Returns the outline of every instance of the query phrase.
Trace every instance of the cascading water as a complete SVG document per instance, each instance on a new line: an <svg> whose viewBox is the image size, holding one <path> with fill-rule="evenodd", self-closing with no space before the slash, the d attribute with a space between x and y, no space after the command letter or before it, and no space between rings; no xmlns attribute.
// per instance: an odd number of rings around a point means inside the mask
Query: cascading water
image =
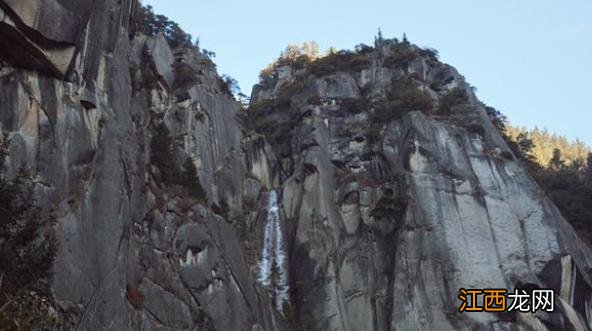
<svg viewBox="0 0 592 331"><path fill-rule="evenodd" d="M285 247L279 214L278 200L276 191L270 191L268 199L268 211L265 227L262 257L260 265L259 280L264 287L271 287L275 294L275 304L278 311L282 312L284 304L288 299L288 291L289 287L288 283L287 262Z"/></svg>

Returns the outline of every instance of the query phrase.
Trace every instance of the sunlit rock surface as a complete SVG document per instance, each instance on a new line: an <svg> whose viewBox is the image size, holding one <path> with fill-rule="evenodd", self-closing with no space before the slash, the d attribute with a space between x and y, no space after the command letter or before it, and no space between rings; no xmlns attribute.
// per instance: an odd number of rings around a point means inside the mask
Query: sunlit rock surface
<svg viewBox="0 0 592 331"><path fill-rule="evenodd" d="M254 89L252 103L268 118L292 123L290 132L281 134L281 142L269 140L284 167L281 173L284 213L291 224L290 275L294 312L305 330L528 330L538 325L541 330L571 330L588 324L590 252L522 167L491 123L484 106L477 100L469 86L453 68L422 54L418 47L407 45L417 55L404 66L388 64L389 55L403 44L390 42L367 54L367 67L361 70L350 69L318 75L281 67L268 80ZM460 288L503 288L511 290L527 286L554 289L569 308L557 309L555 313L524 316L485 313L458 313ZM400 78L410 77L433 101L436 108L446 94L458 87L469 96L465 111L449 115L406 109L400 116L384 121L373 120L373 114ZM352 100L365 100L360 109L351 109ZM264 108L273 100L282 100L279 106ZM562 260L573 261L573 265L561 264Z"/></svg>
<svg viewBox="0 0 592 331"><path fill-rule="evenodd" d="M192 49L171 49L162 36L147 37L130 30L134 1L0 0L0 131L10 136L9 174L23 167L35 177L37 198L47 219L54 214L60 247L51 281L51 301L59 316L60 329L69 330L507 330L587 330L590 319L590 252L522 167L491 123L482 105L459 73L409 44L413 56L402 66L389 60L402 50L390 42L363 54L360 63L315 73L287 64L278 66L270 80L254 88L250 117L227 92L210 59ZM555 314L458 314L458 288L513 288L527 286L554 289L557 295ZM378 121L374 118L379 102L392 90L393 79L410 78L438 105L447 93L460 87L469 97L463 113L448 115L406 109L400 116ZM161 123L167 127L173 142L172 155L179 163L188 158L195 166L207 199L195 200L178 185L167 185L151 160L151 141ZM266 101L283 99L263 116L267 126L257 126L256 105Z"/></svg>

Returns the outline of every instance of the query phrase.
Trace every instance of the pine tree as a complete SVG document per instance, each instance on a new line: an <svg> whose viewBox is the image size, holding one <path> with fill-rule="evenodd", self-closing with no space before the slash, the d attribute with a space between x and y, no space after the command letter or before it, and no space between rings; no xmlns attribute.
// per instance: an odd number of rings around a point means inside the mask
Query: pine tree
<svg viewBox="0 0 592 331"><path fill-rule="evenodd" d="M546 167L549 163L553 155L553 150L556 148L560 149L562 158L565 162L565 165L569 165L577 160L585 163L590 149L587 145L579 140L576 140L572 142L565 137L550 133L548 130L536 128L529 130L525 128L514 127L508 124L506 127L506 133L511 140L516 140L517 136L522 133L527 134L533 143L533 148L532 153L536 162Z"/></svg>
<svg viewBox="0 0 592 331"><path fill-rule="evenodd" d="M561 150L557 148L556 147L553 151L553 155L549 163L549 168L553 169L554 170L560 170L565 168L565 161L562 159Z"/></svg>
<svg viewBox="0 0 592 331"><path fill-rule="evenodd" d="M155 28L156 30L155 24L156 18L152 6L145 6L139 5L135 7L134 20L134 26L135 30L149 36L153 36L155 33Z"/></svg>
<svg viewBox="0 0 592 331"><path fill-rule="evenodd" d="M166 37L169 43L170 47L174 48L183 47L193 47L192 41L192 37L188 34L182 29L181 30L180 26L176 23L172 21L167 29L165 37Z"/></svg>
<svg viewBox="0 0 592 331"><path fill-rule="evenodd" d="M507 124L508 120L506 116L496 109L494 107L486 106L485 108L488 115L491 121L494 126L501 134L505 135L507 130Z"/></svg>
<svg viewBox="0 0 592 331"><path fill-rule="evenodd" d="M501 132L504 138L531 175L557 207L565 218L574 228L586 243L592 244L592 183L592 154L588 146L578 140L571 142L565 137L550 133L545 129L530 129L513 127L506 122L506 118L499 111L487 106L487 111L494 124Z"/></svg>
<svg viewBox="0 0 592 331"><path fill-rule="evenodd" d="M383 45L384 41L383 35L380 27L379 26L377 36L375 36L375 39L374 44L375 48L379 48Z"/></svg>
<svg viewBox="0 0 592 331"><path fill-rule="evenodd" d="M160 170L162 181L168 183L173 183L179 180L178 171L176 171L176 166L174 162L172 140L167 126L163 123L162 123L157 126L155 134L152 139L151 144L151 163L155 165Z"/></svg>
<svg viewBox="0 0 592 331"><path fill-rule="evenodd" d="M198 201L203 202L206 200L206 192L204 191L199 179L197 172L197 169L193 161L190 157L187 157L183 165L184 170L183 173L183 180L182 185L188 188L190 195L198 200Z"/></svg>
<svg viewBox="0 0 592 331"><path fill-rule="evenodd" d="M7 180L3 174L4 166L7 155L8 139L4 139L0 144L0 295L0 329L44 329L47 316L47 304L42 300L43 296L38 290L39 282L49 276L57 250L57 243L55 237L50 234L43 234L44 222L39 208L35 203L33 186L23 170L12 180ZM41 317L41 322L34 322Z"/></svg>
<svg viewBox="0 0 592 331"><path fill-rule="evenodd" d="M238 95L241 91L238 81L234 78L228 75L222 75L221 78L223 83L222 87L229 95L234 96Z"/></svg>
<svg viewBox="0 0 592 331"><path fill-rule="evenodd" d="M159 34L162 34L172 48L183 47L188 47L196 49L199 49L199 43L193 44L191 35L187 33L175 22L163 15L156 15L150 5L146 6L140 5L135 7L134 16L134 26L135 30L148 36L155 36Z"/></svg>
<svg viewBox="0 0 592 331"><path fill-rule="evenodd" d="M526 159L531 159L533 158L532 151L534 147L534 143L533 143L532 139L530 139L527 133L521 133L517 136L516 141L516 142L518 149L518 151L521 156Z"/></svg>

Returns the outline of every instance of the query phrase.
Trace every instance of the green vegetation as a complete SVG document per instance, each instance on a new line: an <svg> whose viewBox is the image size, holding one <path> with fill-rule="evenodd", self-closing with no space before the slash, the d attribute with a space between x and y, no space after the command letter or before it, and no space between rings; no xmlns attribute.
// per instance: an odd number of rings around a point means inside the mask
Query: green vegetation
<svg viewBox="0 0 592 331"><path fill-rule="evenodd" d="M258 115L261 114L261 116L266 115L278 109L290 109L291 105L291 98L287 95L282 95L277 98L260 100L251 104L249 111L250 113Z"/></svg>
<svg viewBox="0 0 592 331"><path fill-rule="evenodd" d="M141 67L140 70L142 77L140 80L134 82L134 90L138 91L143 88L149 90L157 90L160 88L159 79L155 73L155 70L149 55L147 47L144 47L142 54L144 62L148 64L148 65Z"/></svg>
<svg viewBox="0 0 592 331"><path fill-rule="evenodd" d="M156 128L156 131L151 142L151 163L155 165L160 171L162 181L166 183L174 183L181 176L178 168L175 163L173 155L173 142L167 127L164 123L160 123Z"/></svg>
<svg viewBox="0 0 592 331"><path fill-rule="evenodd" d="M394 67L403 69L407 69L410 64L420 56L416 49L408 42L404 41L405 42L395 43L391 45L391 54L384 59L384 64L389 67Z"/></svg>
<svg viewBox="0 0 592 331"><path fill-rule="evenodd" d="M171 48L190 48L200 52L199 39L198 37L193 42L193 37L182 29L178 24L167 17L163 15L158 15L154 13L152 6L144 6L140 4L135 6L132 24L133 31L139 32L149 36L155 36L162 34ZM216 53L205 49L201 49L201 53L207 57L212 58L216 56Z"/></svg>
<svg viewBox="0 0 592 331"><path fill-rule="evenodd" d="M367 54L373 51L374 49L374 48L368 45L362 43L360 44L359 44L354 47L355 53L360 54Z"/></svg>
<svg viewBox="0 0 592 331"><path fill-rule="evenodd" d="M199 83L199 78L197 73L187 64L181 61L175 61L173 64L173 69L175 73L175 80L173 85L173 89L176 89L185 87L190 86L194 84Z"/></svg>
<svg viewBox="0 0 592 331"><path fill-rule="evenodd" d="M248 240L249 232L249 225L247 220L244 216L237 212L232 209L227 202L223 197L220 201L219 205L215 204L212 206L212 210L217 214L224 218L227 223L233 227L241 242L244 243Z"/></svg>
<svg viewBox="0 0 592 331"><path fill-rule="evenodd" d="M362 44L357 45L354 52L346 50L338 51L332 50L324 56L319 57L316 48L312 55L306 52L306 47L300 47L293 45L288 46L277 60L262 71L260 75L260 82L263 86L271 84L276 77L278 65L289 65L296 69L304 69L304 78L298 79L296 83L284 87L276 99L257 102L252 104L248 112L244 117L250 117L252 121L242 121L249 122L256 131L265 135L268 140L282 144L289 142L290 133L294 125L294 119L283 121L278 125L271 117L274 109L290 109L291 97L299 93L309 85L309 80L339 72L357 72L371 67L371 58L370 53L374 51L376 47L390 47L390 52L384 63L403 67L421 55L437 59L437 51L430 49L421 50L415 47L408 42L400 42L395 39L385 40L380 31L375 40L375 47ZM433 101L429 94L422 90L413 79L401 79L393 81L393 87L384 100L371 100L367 98L361 98L357 100L341 100L341 108L345 113L356 114L369 109L375 109L370 120L375 123L383 123L402 116L407 112L416 110L431 114L434 108ZM373 130L366 135L371 142L378 139L379 130ZM309 104L319 105L323 102L319 97L313 96L308 99Z"/></svg>
<svg viewBox="0 0 592 331"><path fill-rule="evenodd" d="M507 134L507 124L508 120L506 116L496 109L492 107L486 106L486 111L492 123L497 130L503 134Z"/></svg>
<svg viewBox="0 0 592 331"><path fill-rule="evenodd" d="M365 53L357 53L342 50L336 53L333 53L318 59L309 65L309 72L317 77L321 77L339 71L344 71L348 72L355 71L359 71L370 67L370 63Z"/></svg>
<svg viewBox="0 0 592 331"><path fill-rule="evenodd" d="M261 100L254 103L245 112L241 114L241 123L246 124L245 127L265 136L267 140L275 145L283 145L290 142L291 134L298 118L298 113L290 111L291 107L291 99L289 94L284 91L278 98ZM273 115L276 110L283 110L287 119L278 122Z"/></svg>
<svg viewBox="0 0 592 331"><path fill-rule="evenodd" d="M296 119L289 119L285 121L279 122L269 119L265 120L258 116L255 124L257 128L256 131L263 134L269 142L275 145L280 145L289 144L291 140L292 135L292 131L296 124Z"/></svg>
<svg viewBox="0 0 592 331"><path fill-rule="evenodd" d="M296 70L305 69L307 73L320 77L328 75L338 71L354 72L369 68L371 64L370 54L380 48L380 56L383 56L382 47L389 47L388 55L383 60L385 66L407 69L411 62L422 56L437 61L438 57L438 51L432 48L426 48L420 49L408 42L405 36L401 42L396 38L390 39L384 39L380 28L374 40L374 47L362 43L355 46L354 51L348 50L337 50L332 47L323 55L319 55L318 46L315 42L305 43L301 46L293 45L288 45L284 51L280 54L279 58L260 72L260 84L265 86L271 83L276 76L276 69L283 65L289 65Z"/></svg>
<svg viewBox="0 0 592 331"><path fill-rule="evenodd" d="M190 196L196 199L200 202L205 202L206 198L206 194L200 182L197 174L197 170L192 159L187 156L182 165L178 164L174 156L173 141L170 136L169 130L164 123L160 123L157 127L151 142L151 163L158 168L162 182L166 184L179 185L187 189Z"/></svg>
<svg viewBox="0 0 592 331"><path fill-rule="evenodd" d="M232 77L228 75L222 75L221 80L221 84L223 91L232 96L238 95L241 91L237 80Z"/></svg>
<svg viewBox="0 0 592 331"><path fill-rule="evenodd" d="M149 36L155 36L159 34L162 34L172 48L185 47L189 47L199 49L199 39L196 40L195 45L192 41L192 36L184 31L176 22L172 21L163 15L156 15L151 6L146 6L140 5L135 8L133 24L135 30Z"/></svg>
<svg viewBox="0 0 592 331"><path fill-rule="evenodd" d="M507 135L513 140L521 140L517 138L522 134L522 141L527 137L532 143L531 153L538 164L547 165L551 161L555 149L559 149L563 160L565 161L566 165L570 165L574 162L584 162L586 159L590 150L588 146L582 142L578 140L571 142L565 137L559 136L550 132L536 128L532 130L528 130L525 128L521 128L507 125Z"/></svg>
<svg viewBox="0 0 592 331"><path fill-rule="evenodd" d="M498 111L488 106L488 112L494 124L500 130L514 152L526 167L529 173L542 188L559 209L562 214L588 244L592 244L592 155L589 148L579 141L569 142L566 138L537 129L530 131L509 126L505 117Z"/></svg>
<svg viewBox="0 0 592 331"><path fill-rule="evenodd" d="M41 289L41 281L49 277L51 268L57 251L57 242L54 236L44 231L45 226L39 209L35 204L33 185L23 171L13 180L7 180L2 172L7 154L8 139L5 137L0 143L0 216L0 260L0 330L11 330L53 329L56 322L55 317L49 313L50 309L46 296Z"/></svg>
<svg viewBox="0 0 592 331"><path fill-rule="evenodd" d="M373 123L384 123L401 117L405 114L411 111L421 111L427 114L431 113L433 109L433 100L426 92L422 91L412 79L406 78L393 79L391 90L387 95L387 101L377 102L374 106L374 112L371 119Z"/></svg>
<svg viewBox="0 0 592 331"><path fill-rule="evenodd" d="M249 231L249 227L246 219L240 215L238 215L234 213L232 213L230 217L231 218L227 220L229 224L233 227L239 238L243 243L248 240Z"/></svg>
<svg viewBox="0 0 592 331"><path fill-rule="evenodd" d="M439 102L438 114L444 115L448 115L459 112L463 112L465 106L469 103L469 97L464 89L460 88L455 88L442 97Z"/></svg>
<svg viewBox="0 0 592 331"><path fill-rule="evenodd" d="M189 191L190 195L195 198L199 201L205 201L207 196L200 183L196 167L193 161L190 157L187 157L183 165L182 177L181 181L181 185L185 186Z"/></svg>
<svg viewBox="0 0 592 331"><path fill-rule="evenodd" d="M345 50L339 51L331 50L324 56L319 56L318 46L314 41L309 44L305 42L302 46L292 45L288 45L286 49L281 53L279 58L260 72L260 83L264 85L272 81L277 68L282 65L290 65L296 69L307 69L308 72L318 77L330 74L339 71L355 71L368 68L370 64L366 55L370 51L374 48L361 44L356 47L356 52Z"/></svg>
<svg viewBox="0 0 592 331"><path fill-rule="evenodd" d="M390 101L394 111L399 113L407 111L418 110L429 114L433 108L433 100L427 93L420 89L414 81L410 79L396 79L398 80L393 80L391 90L388 96L388 100Z"/></svg>
<svg viewBox="0 0 592 331"><path fill-rule="evenodd" d="M561 211L563 215L574 227L585 241L592 245L592 178L590 168L592 164L592 155L588 156L587 163L581 160L573 160L568 164L562 155L561 149L554 149L554 155L546 166L539 164L530 167L534 177Z"/></svg>
<svg viewBox="0 0 592 331"><path fill-rule="evenodd" d="M425 56L435 61L437 61L439 58L439 53L436 49L427 47L420 50L419 53L421 56Z"/></svg>
<svg viewBox="0 0 592 331"><path fill-rule="evenodd" d="M384 39L382 31L380 27L379 26L377 34L374 39L374 47L377 48L381 47L384 43L385 39Z"/></svg>
<svg viewBox="0 0 592 331"><path fill-rule="evenodd" d="M371 216L375 219L380 220L387 220L391 222L400 222L406 210L408 203L407 198L403 197L396 197L385 195L378 201L375 207L371 212ZM395 225L399 226L402 224L397 224Z"/></svg>
<svg viewBox="0 0 592 331"><path fill-rule="evenodd" d="M304 43L300 46L292 44L288 45L281 53L278 59L274 61L261 71L259 76L260 84L270 83L273 79L275 72L280 65L291 65L296 69L301 69L306 67L310 63L318 58L319 58L319 45L314 41L308 43Z"/></svg>

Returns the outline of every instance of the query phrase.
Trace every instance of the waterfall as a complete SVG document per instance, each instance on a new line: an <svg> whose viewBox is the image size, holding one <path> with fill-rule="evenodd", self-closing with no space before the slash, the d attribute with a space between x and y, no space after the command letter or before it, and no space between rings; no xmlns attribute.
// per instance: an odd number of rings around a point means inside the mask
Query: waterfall
<svg viewBox="0 0 592 331"><path fill-rule="evenodd" d="M274 291L276 309L282 313L284 303L288 301L288 291L289 287L288 283L287 262L284 239L279 214L279 210L276 191L271 191L268 198L267 217L264 234L262 257L260 264L259 280L263 286L270 288Z"/></svg>

